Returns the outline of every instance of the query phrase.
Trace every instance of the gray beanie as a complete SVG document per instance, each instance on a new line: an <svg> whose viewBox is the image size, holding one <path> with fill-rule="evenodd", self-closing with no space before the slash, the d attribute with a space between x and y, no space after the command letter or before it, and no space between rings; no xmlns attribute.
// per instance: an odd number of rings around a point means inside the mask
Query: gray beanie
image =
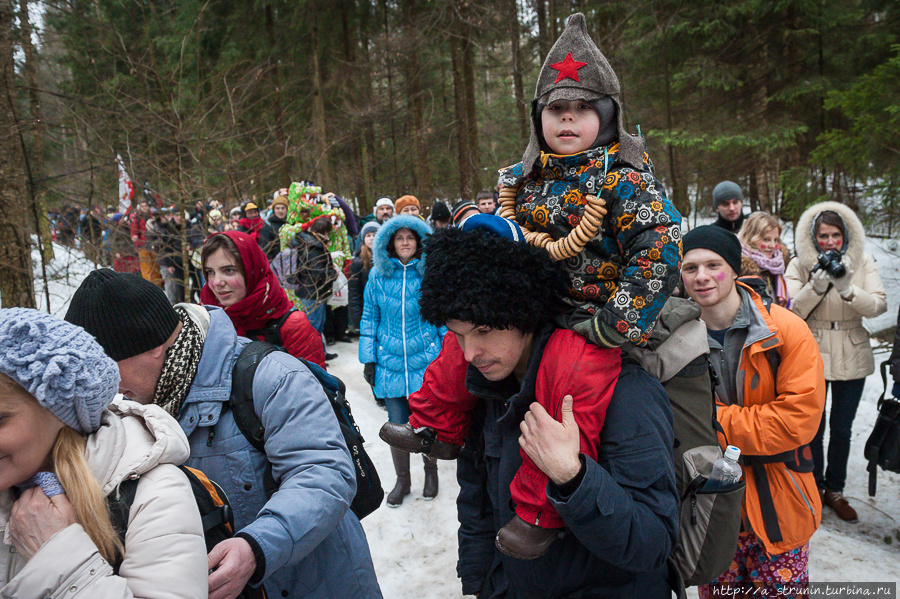
<svg viewBox="0 0 900 599"><path fill-rule="evenodd" d="M378 222L373 220L366 223L361 228L359 233L360 239L364 240L366 235L370 232L377 232L381 226Z"/></svg>
<svg viewBox="0 0 900 599"><path fill-rule="evenodd" d="M741 188L735 182L725 180L719 183L714 187L712 195L713 201L713 209L717 208L719 204L736 198L743 202L744 198Z"/></svg>
<svg viewBox="0 0 900 599"><path fill-rule="evenodd" d="M41 311L23 308L0 309L0 371L22 387L65 424L83 434L93 433L100 427L101 415L118 391L120 377L117 365L88 333L81 328Z"/></svg>

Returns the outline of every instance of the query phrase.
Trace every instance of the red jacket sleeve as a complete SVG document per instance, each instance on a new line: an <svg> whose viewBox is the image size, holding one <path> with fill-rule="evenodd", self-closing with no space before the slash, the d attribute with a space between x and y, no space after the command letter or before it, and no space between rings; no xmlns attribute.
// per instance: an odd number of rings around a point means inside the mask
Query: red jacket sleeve
<svg viewBox="0 0 900 599"><path fill-rule="evenodd" d="M298 310L293 312L281 327L281 335L283 344L288 353L295 357L301 357L324 368L326 367L325 363L324 348L319 333L313 328L304 312Z"/></svg>
<svg viewBox="0 0 900 599"><path fill-rule="evenodd" d="M468 431L470 419L469 413L477 400L465 387L465 380L468 364L454 333L448 332L443 339L441 352L426 369L421 388L409 396L409 404L411 412L409 422L414 428L429 426L437 431L437 440L461 446Z"/></svg>

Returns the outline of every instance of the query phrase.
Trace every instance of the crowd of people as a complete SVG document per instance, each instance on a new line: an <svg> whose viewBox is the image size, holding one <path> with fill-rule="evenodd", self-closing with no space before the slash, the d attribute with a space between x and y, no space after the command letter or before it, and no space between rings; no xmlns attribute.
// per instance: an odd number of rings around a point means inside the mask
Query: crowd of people
<svg viewBox="0 0 900 599"><path fill-rule="evenodd" d="M377 198L372 214L359 218L343 199L302 181L275 192L268 207L248 201L225 217L221 209L198 202L194 214L155 210L145 201L118 221L114 269L96 269L81 283L63 320L26 308L0 312L0 450L9 460L0 470L0 518L7 528L3 597L86 596L257 597L381 597L364 529L351 508L358 476L318 371L327 367L328 347L356 333L361 374L388 415L379 435L390 447L396 477L385 503L397 509L411 492L410 453L423 454L425 500L439 494L437 459L457 460L460 580L463 594L486 598L669 597L688 577L670 560L685 536L684 495L673 450L684 440L666 381L697 376L683 357L657 351L659 331L689 327L699 336L702 376L714 375L714 440L740 448L743 479L728 489L741 505L726 529L730 565L698 582L700 596L775 594L809 582L809 544L826 506L847 522L859 519L844 494L854 417L875 359L862 321L886 312L886 297L857 214L830 201L809 206L794 229L794 258L784 244L780 220L764 212L745 213L741 185L723 180L711 193L716 222L687 231L655 174L643 139L626 131L618 78L587 32L583 15L573 15L544 62L536 83L530 140L519 163L501 170L497 190L451 206L435 200L426 219L422 202L412 195ZM234 509L234 535L209 547L182 464L198 469L222 486ZM106 504L126 478L139 480L124 533L115 526ZM235 366L252 339L283 347L260 358L249 376ZM239 384L250 387L258 429L246 431L232 391ZM690 492L715 494L704 473Z"/></svg>

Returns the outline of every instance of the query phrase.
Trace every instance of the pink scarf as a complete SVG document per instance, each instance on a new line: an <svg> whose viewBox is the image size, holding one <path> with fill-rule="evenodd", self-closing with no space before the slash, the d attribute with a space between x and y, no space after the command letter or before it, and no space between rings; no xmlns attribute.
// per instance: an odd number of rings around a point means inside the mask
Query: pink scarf
<svg viewBox="0 0 900 599"><path fill-rule="evenodd" d="M765 273L769 275L776 302L783 307L790 309L791 303L786 283L783 275L786 267L784 256L780 248L776 252L771 258L757 250L744 246L742 248L742 254L750 258Z"/></svg>
<svg viewBox="0 0 900 599"><path fill-rule="evenodd" d="M761 270L767 271L774 275L783 275L786 267L783 254L779 247L776 251L774 256L771 258L757 250L744 246L742 248L742 254L753 260Z"/></svg>

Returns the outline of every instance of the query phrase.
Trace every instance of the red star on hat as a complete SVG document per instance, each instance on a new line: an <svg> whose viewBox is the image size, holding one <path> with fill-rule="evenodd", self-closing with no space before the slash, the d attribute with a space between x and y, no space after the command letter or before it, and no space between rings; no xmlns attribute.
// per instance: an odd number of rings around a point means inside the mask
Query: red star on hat
<svg viewBox="0 0 900 599"><path fill-rule="evenodd" d="M557 70L558 74L554 84L566 78L570 78L580 83L580 81L577 70L587 65L587 63L574 60L571 53L568 53L566 57L563 61L551 64L550 67Z"/></svg>

